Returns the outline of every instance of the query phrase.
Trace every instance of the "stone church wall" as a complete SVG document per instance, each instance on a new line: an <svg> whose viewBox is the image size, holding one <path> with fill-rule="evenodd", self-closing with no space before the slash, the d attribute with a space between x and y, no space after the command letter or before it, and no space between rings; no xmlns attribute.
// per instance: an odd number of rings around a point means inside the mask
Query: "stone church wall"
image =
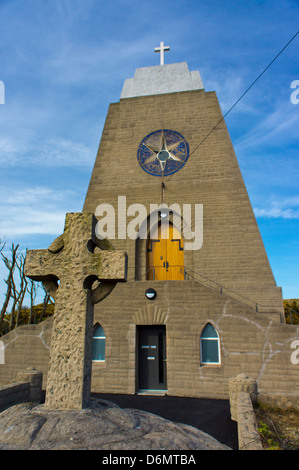
<svg viewBox="0 0 299 470"><path fill-rule="evenodd" d="M113 393L136 393L136 325L166 324L167 356L167 394L177 396L228 398L228 380L243 372L257 381L259 393L264 394L298 396L298 365L291 363L291 344L294 339L299 339L299 326L281 324L265 315L241 306L226 296L219 294L192 281L156 281L131 283L127 285L118 285L113 293L95 309L95 320L103 326L106 336L106 363L93 363L93 389ZM220 342L221 365L200 365L200 335L207 322L211 322L219 334ZM150 301L145 298L145 290L149 287L154 287L158 294L154 301ZM114 318L118 319L115 324Z"/></svg>
<svg viewBox="0 0 299 470"><path fill-rule="evenodd" d="M118 196L126 196L127 208L132 204L142 204L150 215L150 204L161 204L161 178L150 175L141 169L137 160L138 146L145 136L158 129L171 129L181 133L188 142L190 150L189 159L181 170L165 180L164 202L169 206L175 203L192 205L203 204L203 247L196 251L184 251L186 275L191 279L201 280L202 276L243 295L265 307L273 307L283 313L281 289L277 286L271 269L227 128L224 121L218 124L216 129L206 138L211 129L221 120L222 114L215 92L207 92L200 90L124 99L110 105L83 210L95 213L98 205L105 203L111 204L115 208L116 222L116 239L111 241L117 249L124 250L128 253L129 267L129 279L134 279L137 273L142 272L138 279L145 279L146 249L138 250L133 239L117 239ZM194 231L194 216L190 227Z"/></svg>
<svg viewBox="0 0 299 470"><path fill-rule="evenodd" d="M52 317L37 325L23 325L0 338L4 345L4 364L0 364L0 381L5 383L16 379L18 373L29 367L33 367L43 373L43 389L46 389L46 384L48 369L52 323Z"/></svg>
<svg viewBox="0 0 299 470"><path fill-rule="evenodd" d="M105 362L93 362L92 383L92 393L114 393L135 394L137 389L136 350L136 325L166 325L167 359L167 394L174 396L205 397L220 399L229 399L229 380L242 372L257 381L259 397L265 401L270 400L278 404L284 403L290 406L298 406L298 380L299 364L292 363L291 356L294 351L291 347L292 342L299 339L299 326L280 324L267 316L241 306L226 296L215 292L193 281L150 281L144 282L140 281L116 286L113 292L95 308L94 323L99 323L104 328L106 339ZM50 335L52 322L48 319L40 324L20 327L1 338L5 345L5 365L0 365L0 382L15 378L19 371L31 366L43 372L43 389L45 389L49 356ZM212 323L219 335L221 360L220 365L200 365L200 335L207 322ZM148 287L154 287L158 295L153 302L145 298L145 291Z"/></svg>

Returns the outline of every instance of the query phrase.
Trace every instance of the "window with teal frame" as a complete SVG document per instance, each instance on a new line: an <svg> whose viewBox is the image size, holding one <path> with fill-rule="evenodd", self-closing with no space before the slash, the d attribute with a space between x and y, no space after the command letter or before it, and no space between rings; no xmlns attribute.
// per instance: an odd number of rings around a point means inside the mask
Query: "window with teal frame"
<svg viewBox="0 0 299 470"><path fill-rule="evenodd" d="M105 360L105 334L104 330L101 325L97 324L94 329L93 334L92 355L92 361L97 362L104 362Z"/></svg>
<svg viewBox="0 0 299 470"><path fill-rule="evenodd" d="M217 332L211 323L207 323L202 332L200 340L200 350L201 364L220 364L220 357L219 338Z"/></svg>

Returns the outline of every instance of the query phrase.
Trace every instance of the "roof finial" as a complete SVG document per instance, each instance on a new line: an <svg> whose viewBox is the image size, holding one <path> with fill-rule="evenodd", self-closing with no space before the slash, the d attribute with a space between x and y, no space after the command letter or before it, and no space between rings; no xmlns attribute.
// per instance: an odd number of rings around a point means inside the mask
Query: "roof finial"
<svg viewBox="0 0 299 470"><path fill-rule="evenodd" d="M164 51L169 51L170 49L170 47L168 46L164 46L164 42L160 42L160 47L155 48L155 52L160 52L160 65L164 65Z"/></svg>

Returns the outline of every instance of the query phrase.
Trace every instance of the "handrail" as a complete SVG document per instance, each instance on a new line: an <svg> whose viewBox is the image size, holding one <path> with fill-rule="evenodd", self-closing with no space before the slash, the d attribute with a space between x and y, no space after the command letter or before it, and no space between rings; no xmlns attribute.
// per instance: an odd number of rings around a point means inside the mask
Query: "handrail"
<svg viewBox="0 0 299 470"><path fill-rule="evenodd" d="M299 315L299 312L295 310L291 309L293 310L289 310L290 318L290 323L293 324L292 313L295 313Z"/></svg>
<svg viewBox="0 0 299 470"><path fill-rule="evenodd" d="M219 292L220 294L225 295L233 299L239 303L254 310L258 313L276 313L281 314L282 312L271 306L264 306L253 300L237 292L222 285L215 281L211 280L202 274L195 271L190 270L190 271L204 278L209 282L213 284L218 287L206 286L212 288L213 288ZM192 279L204 285L205 285L203 281L194 278Z"/></svg>
<svg viewBox="0 0 299 470"><path fill-rule="evenodd" d="M226 295L240 304L258 313L277 313L281 314L281 312L275 308L271 306L262 306L257 302L245 296L226 287L215 281L208 278L202 274L196 271L189 269L184 268L184 280L190 280L190 276L193 281L194 281L211 289L213 289L222 295ZM161 266L152 266L148 267L142 266L138 266L139 270L145 269L145 275L146 277L150 269L154 269L154 273L156 268L161 268ZM183 267L180 265L174 265L170 267ZM137 266L131 266L130 269L135 269ZM204 279L204 280L196 278L198 276ZM135 275L134 280L137 280Z"/></svg>

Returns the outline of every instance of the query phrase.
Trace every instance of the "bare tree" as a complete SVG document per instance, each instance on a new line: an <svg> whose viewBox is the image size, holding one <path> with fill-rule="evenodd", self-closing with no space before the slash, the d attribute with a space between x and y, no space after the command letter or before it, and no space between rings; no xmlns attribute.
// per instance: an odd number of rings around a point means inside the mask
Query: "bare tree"
<svg viewBox="0 0 299 470"><path fill-rule="evenodd" d="M5 282L7 286L6 295L5 293L5 298L0 314L0 327L1 327L5 313L6 313L9 303L11 299L13 289L14 281L13 277L16 265L17 259L17 253L19 246L19 245L15 246L12 243L11 250L11 259L10 259L4 255L2 251L1 252L1 256L4 262L6 267L8 270L8 276Z"/></svg>
<svg viewBox="0 0 299 470"><path fill-rule="evenodd" d="M13 292L12 296L13 298L13 303L11 311L10 330L13 328L13 323L15 318L15 327L19 327L20 315L28 283L27 279L25 275L25 263L26 253L24 256L22 253L17 257L16 266L18 270L19 280L19 287L20 288L16 289L15 282L13 282Z"/></svg>
<svg viewBox="0 0 299 470"><path fill-rule="evenodd" d="M27 291L30 295L30 310L29 314L28 323L29 324L35 323L35 319L36 320L33 315L33 309L35 300L39 286L36 282L31 279L29 279L27 287Z"/></svg>
<svg viewBox="0 0 299 470"><path fill-rule="evenodd" d="M50 292L46 290L46 289L43 283L41 283L41 287L43 288L45 294L44 298L43 305L40 315L37 322L39 323L41 322L43 317L45 314L47 307L49 303L53 303L52 299L51 298Z"/></svg>
<svg viewBox="0 0 299 470"><path fill-rule="evenodd" d="M25 318L20 317L24 315L23 304L26 293L30 295L30 304L27 322L28 324L39 323L45 315L48 305L54 303L51 295L43 284L29 279L25 275L25 262L27 250L25 254L18 252L19 246L12 244L9 255L2 252L5 244L0 241L0 260L2 259L8 271L8 275L5 281L7 286L4 301L0 313L0 336L2 327L4 320L9 327L4 330L9 331L19 326L21 322L24 323ZM39 287L43 288L45 294L41 313L34 306Z"/></svg>

